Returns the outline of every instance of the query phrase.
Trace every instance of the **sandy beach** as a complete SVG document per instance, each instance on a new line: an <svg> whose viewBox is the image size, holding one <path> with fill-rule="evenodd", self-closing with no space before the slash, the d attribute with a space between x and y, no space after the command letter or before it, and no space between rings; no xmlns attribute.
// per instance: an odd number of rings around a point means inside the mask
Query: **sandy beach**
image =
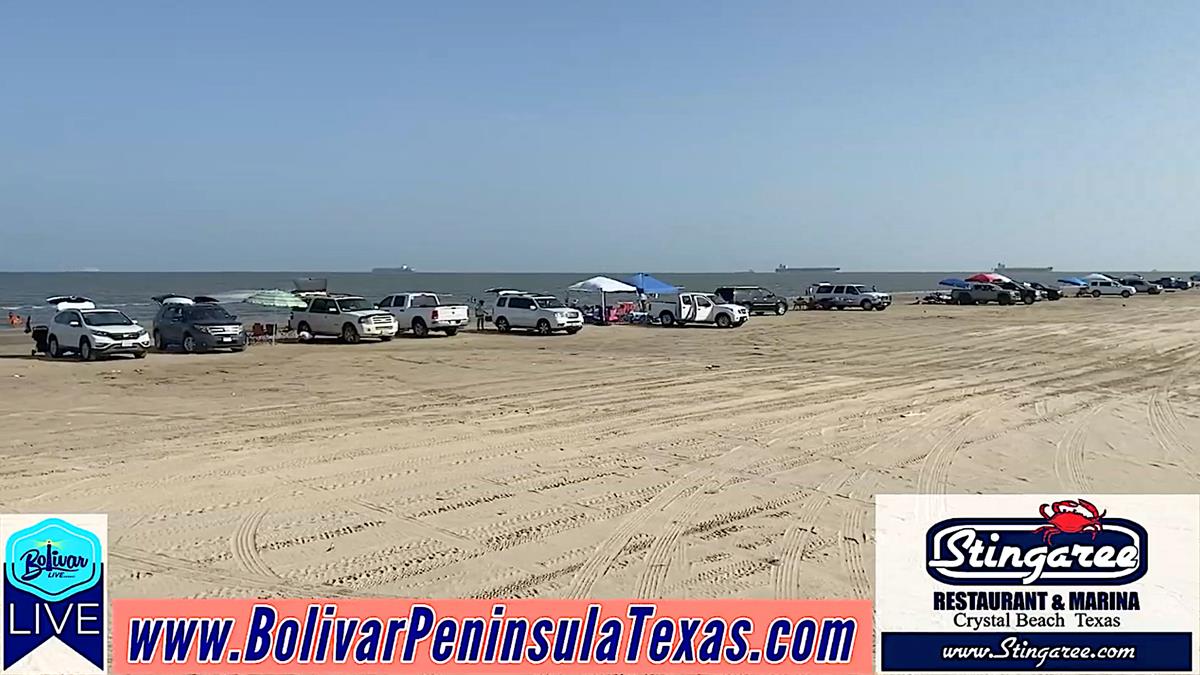
<svg viewBox="0 0 1200 675"><path fill-rule="evenodd" d="M491 597L871 597L874 577L873 496L878 493L1042 492L1063 494L1193 492L1200 476L1200 291L1121 299L1074 299L1013 308L896 306L885 312L790 312L784 317L755 317L743 329L588 327L576 337L474 334L377 344L255 345L244 354L164 355L86 363L28 358L28 336L8 332L0 341L0 446L5 457L0 509L6 512L107 512L110 520L111 593L117 597L358 596Z"/></svg>

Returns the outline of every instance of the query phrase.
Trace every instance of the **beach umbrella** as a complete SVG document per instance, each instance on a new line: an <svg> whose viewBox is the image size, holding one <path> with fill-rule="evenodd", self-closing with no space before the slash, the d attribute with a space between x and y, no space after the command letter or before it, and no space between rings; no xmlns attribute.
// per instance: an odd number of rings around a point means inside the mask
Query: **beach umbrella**
<svg viewBox="0 0 1200 675"><path fill-rule="evenodd" d="M951 288L966 289L970 289L970 284L962 279L951 278L940 280L939 285L951 287Z"/></svg>
<svg viewBox="0 0 1200 675"><path fill-rule="evenodd" d="M291 292L277 289L269 289L254 292L242 301L246 303L265 307L293 309L307 307L307 302Z"/></svg>
<svg viewBox="0 0 1200 675"><path fill-rule="evenodd" d="M1002 275L991 273L980 273L966 278L966 281L970 282L991 283L1002 283L1006 281L1010 281L1008 278Z"/></svg>
<svg viewBox="0 0 1200 675"><path fill-rule="evenodd" d="M303 308L307 306L307 302L291 292L275 289L268 289L254 292L242 301L246 303L270 308L291 309ZM273 344L278 331L278 323L273 321L273 329L271 335Z"/></svg>

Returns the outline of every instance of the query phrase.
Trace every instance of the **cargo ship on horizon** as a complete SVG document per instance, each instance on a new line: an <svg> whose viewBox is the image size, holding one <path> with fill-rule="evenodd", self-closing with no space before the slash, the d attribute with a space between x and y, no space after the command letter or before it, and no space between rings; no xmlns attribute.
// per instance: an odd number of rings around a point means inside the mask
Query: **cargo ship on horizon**
<svg viewBox="0 0 1200 675"><path fill-rule="evenodd" d="M1038 267L1009 267L1002 263L997 263L997 264L993 271L997 273L1012 272L1052 272L1054 268L1052 266Z"/></svg>
<svg viewBox="0 0 1200 675"><path fill-rule="evenodd" d="M399 267L377 267L372 269L371 272L375 274L413 273L415 270L411 267L407 265L403 265Z"/></svg>
<svg viewBox="0 0 1200 675"><path fill-rule="evenodd" d="M840 267L790 267L781 263L775 270L776 273L816 272L836 272L840 270Z"/></svg>

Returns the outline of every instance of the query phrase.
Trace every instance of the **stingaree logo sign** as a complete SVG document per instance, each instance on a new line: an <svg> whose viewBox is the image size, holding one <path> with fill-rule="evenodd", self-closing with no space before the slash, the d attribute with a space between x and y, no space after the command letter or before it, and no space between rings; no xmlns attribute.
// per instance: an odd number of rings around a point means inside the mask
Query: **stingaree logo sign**
<svg viewBox="0 0 1200 675"><path fill-rule="evenodd" d="M926 536L927 573L942 583L956 585L1124 585L1140 579L1147 571L1148 532L1139 524L1129 519L1111 518L1089 501L1079 498L1041 504L1041 518L972 517L944 519L930 527Z"/></svg>
<svg viewBox="0 0 1200 675"><path fill-rule="evenodd" d="M105 614L106 606L105 549L108 519L104 515L48 516L14 514L0 516L0 529L4 544L4 574L2 594L3 634L0 643L0 673L23 675L38 673L92 674L105 672Z"/></svg>

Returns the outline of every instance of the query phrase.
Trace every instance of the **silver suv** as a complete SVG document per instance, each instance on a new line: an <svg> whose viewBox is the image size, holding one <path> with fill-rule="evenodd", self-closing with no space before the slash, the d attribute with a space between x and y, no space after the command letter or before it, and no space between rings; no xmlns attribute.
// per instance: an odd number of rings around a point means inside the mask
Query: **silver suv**
<svg viewBox="0 0 1200 675"><path fill-rule="evenodd" d="M864 310L870 310L883 311L893 302L890 294L878 292L873 287L869 289L865 285L853 284L819 284L809 290L809 306L818 309L844 309L848 307L858 307Z"/></svg>

